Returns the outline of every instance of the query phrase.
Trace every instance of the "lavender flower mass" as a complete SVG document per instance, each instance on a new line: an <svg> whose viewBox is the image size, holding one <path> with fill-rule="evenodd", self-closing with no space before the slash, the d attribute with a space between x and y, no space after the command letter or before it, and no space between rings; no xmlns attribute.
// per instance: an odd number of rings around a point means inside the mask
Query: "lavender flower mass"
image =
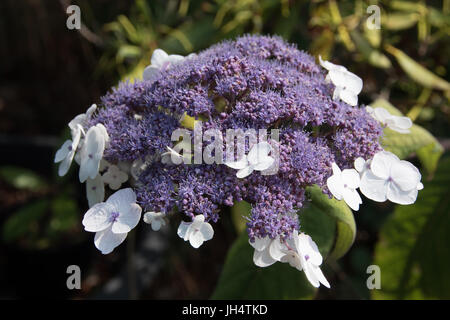
<svg viewBox="0 0 450 320"><path fill-rule="evenodd" d="M138 204L146 211L169 213L177 210L185 214L190 222L197 215L203 215L208 222L218 222L221 207L243 200L252 204L252 211L247 224L247 232L252 243L256 238L290 239L295 230L301 230L301 213L294 214L308 202L305 187L316 185L331 196L326 180L332 175L332 164L336 163L341 169L353 168L356 158L370 159L382 149L379 142L383 128L366 110L332 98L334 87L326 78L326 70L317 65L314 58L278 37L260 36L245 36L232 41L223 42L157 72L151 80L122 83L102 98L100 110L89 119L88 128L102 123L109 136L109 142L104 151L104 157L109 163L117 165L136 163L142 164L133 184ZM242 179L237 177L234 169L222 164L167 165L161 162L161 154L176 143L171 141L171 133L182 126L179 120L184 114L202 120L202 128L215 128L224 133L228 129L279 129L279 170L274 175L263 175L256 172Z"/></svg>

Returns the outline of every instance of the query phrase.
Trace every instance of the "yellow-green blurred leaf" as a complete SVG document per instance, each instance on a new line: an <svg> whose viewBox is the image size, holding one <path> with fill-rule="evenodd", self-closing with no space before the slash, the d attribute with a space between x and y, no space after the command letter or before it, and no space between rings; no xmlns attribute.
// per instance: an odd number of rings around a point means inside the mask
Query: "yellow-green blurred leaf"
<svg viewBox="0 0 450 320"><path fill-rule="evenodd" d="M383 18L382 19L382 27L386 28L390 30L402 30L407 29L412 27L419 21L420 15L416 13L392 13L381 17Z"/></svg>
<svg viewBox="0 0 450 320"><path fill-rule="evenodd" d="M385 48L388 52L394 56L399 64L405 72L409 75L411 79L424 86L442 90L450 90L450 83L441 78L434 74L430 71L422 66L400 50L387 44Z"/></svg>

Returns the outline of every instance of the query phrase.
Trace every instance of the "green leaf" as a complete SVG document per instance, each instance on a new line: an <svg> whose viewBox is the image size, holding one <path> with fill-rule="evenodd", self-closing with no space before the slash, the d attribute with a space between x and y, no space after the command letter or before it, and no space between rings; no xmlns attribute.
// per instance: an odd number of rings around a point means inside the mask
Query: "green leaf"
<svg viewBox="0 0 450 320"><path fill-rule="evenodd" d="M398 206L392 216L387 220L380 233L380 239L375 249L375 264L381 268L381 290L372 290L372 296L376 299L450 299L450 252L446 246L450 241L450 188L450 158L446 157L441 162L433 181L424 183L424 189L420 192L415 204L408 206Z"/></svg>
<svg viewBox="0 0 450 320"><path fill-rule="evenodd" d="M356 30L351 31L351 36L357 47L367 61L371 64L376 67L385 69L391 67L391 63L389 59L382 53L378 50L371 47L370 43Z"/></svg>
<svg viewBox="0 0 450 320"><path fill-rule="evenodd" d="M307 191L312 201L312 211L315 207L319 211L326 214L336 225L336 234L334 242L334 246L332 250L329 254L329 258L333 259L337 259L343 256L350 248L354 241L356 233L356 226L353 214L349 207L348 207L344 201L339 201L335 199L329 199L327 195L323 194L322 190L317 186L307 188Z"/></svg>
<svg viewBox="0 0 450 320"><path fill-rule="evenodd" d="M0 169L0 179L4 180L5 182L18 189L26 189L34 191L44 188L47 186L44 180L38 175L31 170L19 167L13 166L2 166Z"/></svg>
<svg viewBox="0 0 450 320"><path fill-rule="evenodd" d="M413 124L409 134L403 134L392 130L388 128L384 128L384 136L382 139L382 145L384 149L397 155L398 157L403 159L415 153L418 157L427 172L431 175L435 170L439 160L443 152L443 148L434 136L421 126ZM394 115L403 116L403 114L386 100L382 99L378 99L370 105L374 108L380 107L384 108Z"/></svg>
<svg viewBox="0 0 450 320"><path fill-rule="evenodd" d="M6 222L3 227L3 238L5 242L13 242L21 237L30 233L32 229L37 229L39 219L45 215L48 211L49 207L49 202L46 200L39 200L35 202L25 206L16 212L12 214L10 218Z"/></svg>
<svg viewBox="0 0 450 320"><path fill-rule="evenodd" d="M394 47L387 45L385 49L397 59L397 61L401 67L408 75L412 79L418 83L426 87L443 90L445 91L450 90L450 83L436 75L422 66L412 59L402 51Z"/></svg>

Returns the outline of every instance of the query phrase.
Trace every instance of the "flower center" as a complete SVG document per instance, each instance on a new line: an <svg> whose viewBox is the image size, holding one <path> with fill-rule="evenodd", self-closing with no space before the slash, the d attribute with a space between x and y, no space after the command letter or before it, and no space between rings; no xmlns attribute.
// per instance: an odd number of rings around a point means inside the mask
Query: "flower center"
<svg viewBox="0 0 450 320"><path fill-rule="evenodd" d="M119 217L120 213L118 212L112 212L110 218L110 222L116 222L118 217Z"/></svg>
<svg viewBox="0 0 450 320"><path fill-rule="evenodd" d="M310 257L308 256L310 255L305 255L305 260L308 261Z"/></svg>

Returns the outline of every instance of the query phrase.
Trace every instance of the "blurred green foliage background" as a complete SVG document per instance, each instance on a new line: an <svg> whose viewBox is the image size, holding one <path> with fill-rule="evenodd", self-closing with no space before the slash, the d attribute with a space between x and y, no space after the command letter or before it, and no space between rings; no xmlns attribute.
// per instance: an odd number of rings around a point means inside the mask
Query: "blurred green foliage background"
<svg viewBox="0 0 450 320"><path fill-rule="evenodd" d="M201 0L69 1L23 1L5 0L0 3L0 147L0 217L1 231L0 278L1 296L24 296L6 273L18 268L11 261L12 254L22 263L28 260L23 256L48 255L39 267L58 259L67 247L89 250L87 265L91 274L102 274L94 280L88 277L84 290L76 294L65 292L68 297L88 298L95 288L102 286L115 271L113 267L105 269L104 265L121 265L125 258L123 250L105 258L92 251L93 246L80 225L82 214L87 207L83 189L73 175L59 180L52 165L54 150L68 133L66 125L71 118L85 109L119 81L139 79L155 48L161 48L170 53L186 55L206 48L215 43L247 33L276 34L311 54L345 66L365 81L359 102L366 104L376 103L409 116L418 126L414 134L388 148L420 166L426 185L416 204L405 207L367 202L355 216L357 229L353 246L342 259L327 261L325 272L333 287L313 292L308 288L269 288L263 298L401 299L408 298L450 298L449 256L450 234L449 196L450 96L449 70L450 40L450 1L346 1L325 0L305 1L283 0ZM214 291L228 249L241 230L240 224L229 218L222 231L225 240L218 249L211 269L201 266L201 252L189 259L190 252L172 246L164 258L168 267L162 270L158 278L165 279L142 291L141 298L209 298ZM66 7L76 3L81 9L82 28L78 31L66 29ZM380 265L382 272L382 290L368 290L366 267L372 264ZM381 29L369 29L367 22L372 13L367 11L368 5L377 5L381 11ZM53 296L64 290L59 284L49 287L48 295ZM171 293L166 295L155 293L162 288ZM188 268L195 268L199 271L186 274ZM216 290L215 297L230 297L222 294ZM240 207L238 215L248 209Z"/></svg>

